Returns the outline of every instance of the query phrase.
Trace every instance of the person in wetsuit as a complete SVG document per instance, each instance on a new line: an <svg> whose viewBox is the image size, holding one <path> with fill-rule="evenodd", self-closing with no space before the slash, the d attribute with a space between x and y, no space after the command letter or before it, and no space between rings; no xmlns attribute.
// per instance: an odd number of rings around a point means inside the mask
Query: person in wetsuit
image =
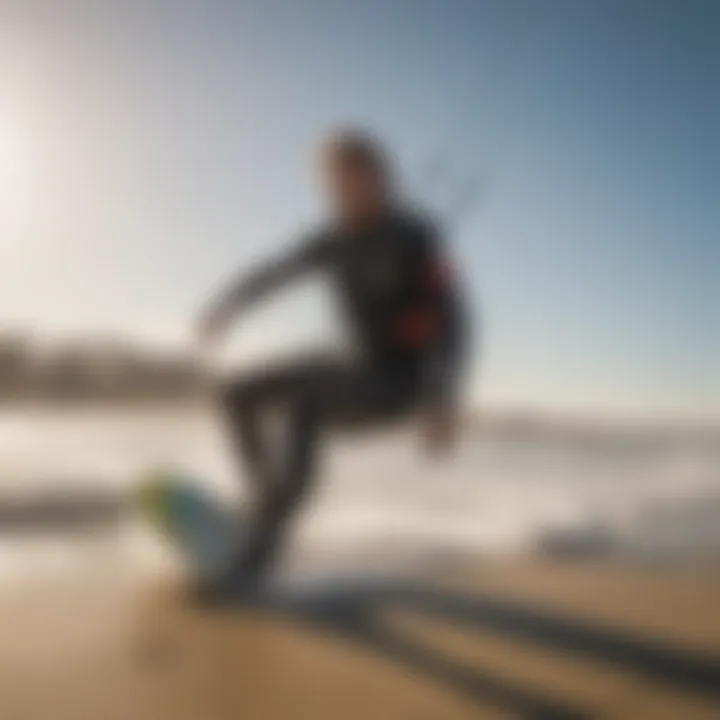
<svg viewBox="0 0 720 720"><path fill-rule="evenodd" d="M422 421L426 446L434 451L448 450L455 435L458 404L458 383L463 369L466 335L461 292L445 253L440 230L431 220L404 208L396 196L386 155L372 136L352 130L335 134L324 147L322 170L334 215L326 226L305 236L289 253L241 276L213 298L200 317L199 338L204 343L219 341L234 319L267 294L310 272L322 272L330 279L357 351L352 360L323 358L291 362L236 379L223 388L221 400L238 453L255 491L255 508L250 535L239 549L230 575L215 582L216 587L256 587L271 566L290 519L310 489L324 430L335 427L376 427L384 423L415 417ZM261 417L270 406L281 406L286 414L287 430L284 448L269 445L262 432Z"/></svg>

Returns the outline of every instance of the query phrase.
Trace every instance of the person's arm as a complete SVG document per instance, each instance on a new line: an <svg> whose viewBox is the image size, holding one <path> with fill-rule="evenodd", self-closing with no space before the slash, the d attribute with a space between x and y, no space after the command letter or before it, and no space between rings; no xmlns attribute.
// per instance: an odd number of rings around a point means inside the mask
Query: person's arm
<svg viewBox="0 0 720 720"><path fill-rule="evenodd" d="M425 316L428 340L424 350L422 373L421 400L425 414L427 440L433 448L450 445L454 435L459 413L459 393L464 365L467 342L467 329L464 304L459 281L446 253L442 237L437 229L430 229L422 239L419 263L419 304Z"/></svg>
<svg viewBox="0 0 720 720"><path fill-rule="evenodd" d="M322 236L314 236L303 241L283 256L267 261L248 273L246 272L235 278L211 299L201 315L200 328L200 335L210 339L223 332L237 315L265 296L307 273L319 268L327 256L327 243Z"/></svg>

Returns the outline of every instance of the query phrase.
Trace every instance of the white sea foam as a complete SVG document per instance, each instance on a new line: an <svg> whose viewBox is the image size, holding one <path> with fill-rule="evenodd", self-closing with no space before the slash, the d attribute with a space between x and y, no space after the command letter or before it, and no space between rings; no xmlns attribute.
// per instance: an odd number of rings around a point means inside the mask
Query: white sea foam
<svg viewBox="0 0 720 720"><path fill-rule="evenodd" d="M416 452L414 438L407 434L332 442L322 460L322 471L316 491L298 529L298 544L333 549L367 544L388 549L415 544L440 548L522 548L533 544L544 529L602 527L628 546L720 550L720 513L720 477L720 451L709 442L658 443L624 436L620 442L587 443L562 434L535 440L479 432L466 440L458 454L450 461L435 462ZM0 494L44 492L50 487L126 489L148 466L174 465L200 477L221 497L234 497L238 491L223 430L213 418L198 412L56 412L28 411L0 414ZM33 576L72 572L83 565L99 545L97 532L88 540L50 538L0 539L0 581L34 567ZM115 560L103 560L100 565L132 559L154 567L169 563L168 557L140 531L126 528L115 535Z"/></svg>

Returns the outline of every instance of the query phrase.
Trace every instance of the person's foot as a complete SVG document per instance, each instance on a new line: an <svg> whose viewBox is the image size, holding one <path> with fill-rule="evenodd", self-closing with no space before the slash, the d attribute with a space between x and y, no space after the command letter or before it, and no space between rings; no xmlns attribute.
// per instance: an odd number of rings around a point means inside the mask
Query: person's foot
<svg viewBox="0 0 720 720"><path fill-rule="evenodd" d="M197 578L192 584L189 592L191 600L196 604L203 607L219 607L247 603L257 599L261 586L260 579L255 573L241 572L234 569L216 577Z"/></svg>

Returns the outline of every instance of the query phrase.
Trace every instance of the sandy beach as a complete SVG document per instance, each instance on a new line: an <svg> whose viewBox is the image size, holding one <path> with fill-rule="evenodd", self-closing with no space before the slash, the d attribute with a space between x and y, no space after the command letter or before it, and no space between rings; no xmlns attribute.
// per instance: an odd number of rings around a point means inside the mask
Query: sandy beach
<svg viewBox="0 0 720 720"><path fill-rule="evenodd" d="M124 498L131 480L162 457L194 472L218 498L232 497L236 484L217 428L202 415L91 414L0 416L0 459L4 472L5 524L0 543L0 720L253 720L361 718L533 718L717 719L720 715L720 567L692 565L690 557L717 557L717 454L713 445L648 445L643 438L609 445L579 445L573 437L533 441L479 437L463 446L454 462L440 470L415 458L413 438L392 437L367 445L340 446L328 459L323 488L302 519L280 580L283 586L264 606L212 614L185 604L158 539L122 517L91 525L80 520L98 513L96 497ZM553 558L538 553L545 530L599 528L618 541L604 559ZM8 500L21 495L35 501L34 508L85 508L58 525L44 512L18 514Z"/></svg>
<svg viewBox="0 0 720 720"><path fill-rule="evenodd" d="M0 607L0 717L8 720L183 719L222 720L233 718L547 718L710 719L720 717L720 620L720 573L706 568L648 569L603 563L563 563L532 558L474 559L381 583L347 579L301 592L278 591L276 605L208 614L189 605L172 582L127 583L111 566L65 583L47 581L41 590L4 592Z"/></svg>

